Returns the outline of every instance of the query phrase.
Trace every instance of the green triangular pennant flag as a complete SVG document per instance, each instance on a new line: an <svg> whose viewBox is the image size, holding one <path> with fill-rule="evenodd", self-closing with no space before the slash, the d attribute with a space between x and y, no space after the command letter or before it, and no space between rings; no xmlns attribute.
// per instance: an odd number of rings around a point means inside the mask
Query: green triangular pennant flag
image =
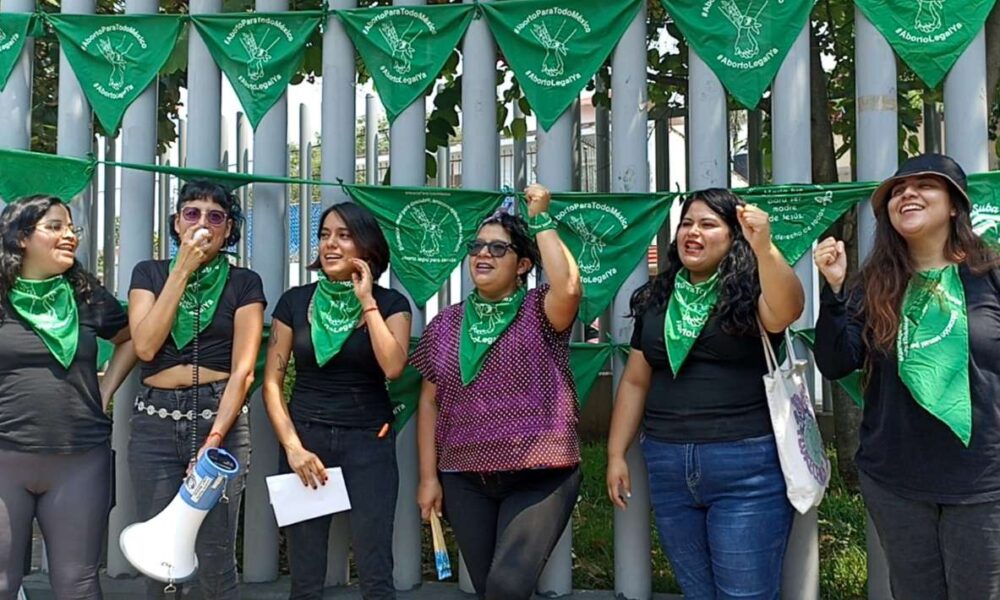
<svg viewBox="0 0 1000 600"><path fill-rule="evenodd" d="M306 45L324 15L321 11L297 11L284 13L254 13L195 15L191 19L219 67L225 73L242 105L253 128L257 127L262 118L287 89L293 75L303 60Z"/></svg>
<svg viewBox="0 0 1000 600"><path fill-rule="evenodd" d="M420 391L422 383L422 376L418 370L408 363L400 377L386 382L391 402L393 406L394 428L397 433L401 430L416 411L419 401ZM413 352L418 341L417 337L410 339L409 354Z"/></svg>
<svg viewBox="0 0 1000 600"><path fill-rule="evenodd" d="M871 195L872 187L868 185L846 187L838 186L778 185L735 190L747 203L756 205L768 213L771 223L771 236L774 243L788 262L793 265L811 250L812 244L838 219L853 206Z"/></svg>
<svg viewBox="0 0 1000 600"><path fill-rule="evenodd" d="M382 7L352 10L336 11L336 16L340 19L371 75L390 122L425 92L433 83L465 32L477 8L472 4L451 4L447 5L400 7Z"/></svg>
<svg viewBox="0 0 1000 600"><path fill-rule="evenodd" d="M437 292L466 254L466 245L473 240L480 223L498 208L505 195L499 192L403 187L357 186L343 186L350 197L373 213L386 237L391 250L391 268L418 306L422 306Z"/></svg>
<svg viewBox="0 0 1000 600"><path fill-rule="evenodd" d="M46 18L57 34L62 48L99 122L110 136L117 131L126 109L155 79L159 71L172 53L183 23L182 17L174 15L134 15L122 16L100 15L47 14Z"/></svg>
<svg viewBox="0 0 1000 600"><path fill-rule="evenodd" d="M748 108L754 109L774 78L788 51L806 24L813 5L813 0L662 0L663 5L698 56L705 62L735 99Z"/></svg>
<svg viewBox="0 0 1000 600"><path fill-rule="evenodd" d="M611 355L612 349L609 343L571 343L570 348L570 366L575 384L580 408L584 407L588 399L591 389L598 376L605 366Z"/></svg>
<svg viewBox="0 0 1000 600"><path fill-rule="evenodd" d="M618 290L637 264L646 257L649 245L666 218L669 207L669 196L632 194L586 194L558 193L553 195L549 211L556 222L559 235L577 261L583 285L583 296L579 309L579 319L589 324L605 310Z"/></svg>
<svg viewBox="0 0 1000 600"><path fill-rule="evenodd" d="M513 0L479 4L504 56L514 73L542 128L547 131L579 94L610 54L636 15L644 0Z"/></svg>
<svg viewBox="0 0 1000 600"><path fill-rule="evenodd" d="M23 197L39 194L55 196L67 202L81 192L91 181L97 161L20 150L0 149L0 198L7 202L11 202Z"/></svg>
<svg viewBox="0 0 1000 600"><path fill-rule="evenodd" d="M8 13L0 13L0 90L4 89L11 73L20 56L31 27L34 15L30 13Z"/></svg>
<svg viewBox="0 0 1000 600"><path fill-rule="evenodd" d="M898 55L929 87L934 88L940 83L962 53L982 28L996 0L968 0L947 3L943 0L856 0L857 5L871 23L881 33Z"/></svg>
<svg viewBox="0 0 1000 600"><path fill-rule="evenodd" d="M991 172L969 175L969 194L973 204L971 216L974 232L988 241L1000 247L1000 172Z"/></svg>

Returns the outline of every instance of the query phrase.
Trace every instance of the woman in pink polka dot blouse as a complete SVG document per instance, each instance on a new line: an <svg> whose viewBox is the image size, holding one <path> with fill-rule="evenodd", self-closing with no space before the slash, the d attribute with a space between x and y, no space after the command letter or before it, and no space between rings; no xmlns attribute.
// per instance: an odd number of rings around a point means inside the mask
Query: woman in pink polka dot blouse
<svg viewBox="0 0 1000 600"><path fill-rule="evenodd" d="M545 562L569 520L580 486L577 398L569 366L569 336L582 293L578 265L558 235L547 211L551 196L546 188L535 184L527 189L528 220L500 212L484 221L469 248L469 267L475 289L465 301L445 309L430 322L411 360L424 377L418 413L420 480L417 499L424 519L443 510L454 531L477 594L489 600L530 599ZM543 264L549 284L526 291L527 272Z"/></svg>

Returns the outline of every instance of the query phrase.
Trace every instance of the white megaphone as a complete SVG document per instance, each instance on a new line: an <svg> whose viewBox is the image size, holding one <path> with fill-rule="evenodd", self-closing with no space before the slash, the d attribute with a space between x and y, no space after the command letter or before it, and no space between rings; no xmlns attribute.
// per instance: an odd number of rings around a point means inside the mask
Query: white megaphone
<svg viewBox="0 0 1000 600"><path fill-rule="evenodd" d="M185 479L175 497L167 507L150 520L130 525L122 531L119 541L121 549L127 560L140 572L150 578L170 584L183 582L192 579L198 567L195 544L200 526L207 514L218 502L222 496L228 479L239 472L239 464L235 457L222 448L210 448L205 452Z"/></svg>

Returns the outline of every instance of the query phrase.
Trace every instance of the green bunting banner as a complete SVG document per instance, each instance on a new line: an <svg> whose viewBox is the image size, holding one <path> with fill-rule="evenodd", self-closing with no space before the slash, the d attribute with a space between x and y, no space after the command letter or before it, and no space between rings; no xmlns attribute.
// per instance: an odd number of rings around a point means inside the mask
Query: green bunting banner
<svg viewBox="0 0 1000 600"><path fill-rule="evenodd" d="M402 374L398 379L387 381L387 388L393 408L394 422L394 430L398 433L417 410L422 382L422 376L419 371L408 362ZM416 347L419 338L411 338L408 352L412 354Z"/></svg>
<svg viewBox="0 0 1000 600"><path fill-rule="evenodd" d="M982 28L996 0L967 0L947 3L943 0L856 0L857 5L865 16L884 37L903 61L931 88L936 88L962 53Z"/></svg>
<svg viewBox="0 0 1000 600"><path fill-rule="evenodd" d="M0 92L4 89L12 71L19 58L29 33L35 15L28 13L6 13L0 13Z"/></svg>
<svg viewBox="0 0 1000 600"><path fill-rule="evenodd" d="M473 240L480 223L500 206L505 194L498 192L490 192L429 188L362 186L343 186L351 198L373 213L388 241L392 256L391 267L418 306L423 306L429 298L435 294L465 256L467 243Z"/></svg>
<svg viewBox="0 0 1000 600"><path fill-rule="evenodd" d="M583 296L579 309L579 318L585 323L590 323L605 310L624 281L640 261L645 260L650 243L665 220L670 203L670 196L661 195L615 194L584 194L558 193L553 195L549 211L556 222L560 237L577 260L583 285Z"/></svg>
<svg viewBox="0 0 1000 600"><path fill-rule="evenodd" d="M257 127L263 117L285 92L295 72L303 60L306 45L323 18L323 11L297 11L282 13L201 14L190 17L219 67L226 75L242 105L253 128Z"/></svg>
<svg viewBox="0 0 1000 600"><path fill-rule="evenodd" d="M23 197L41 194L54 196L68 202L85 188L91 181L97 161L24 151L7 149L0 149L0 198L6 202L11 202Z"/></svg>
<svg viewBox="0 0 1000 600"><path fill-rule="evenodd" d="M548 130L579 94L610 54L645 0L516 0L480 4L492 32L507 62L513 71L542 128Z"/></svg>
<svg viewBox="0 0 1000 600"><path fill-rule="evenodd" d="M969 193L973 203L971 217L974 232L994 244L1000 246L1000 180L995 173L969 175Z"/></svg>
<svg viewBox="0 0 1000 600"><path fill-rule="evenodd" d="M172 53L183 23L182 17L171 15L135 15L121 16L99 15L46 14L45 18L58 35L61 47L102 127L110 136L116 132L127 108L153 81Z"/></svg>
<svg viewBox="0 0 1000 600"><path fill-rule="evenodd" d="M806 24L813 5L813 0L662 0L663 5L687 40L690 46L718 77L734 98L747 108L754 109L771 83L790 48Z"/></svg>
<svg viewBox="0 0 1000 600"><path fill-rule="evenodd" d="M793 265L810 251L813 243L838 219L854 205L869 197L872 192L871 185L863 185L853 189L840 186L809 186L780 185L749 189L741 196L747 203L756 205L768 213L772 229L772 240L788 262Z"/></svg>
<svg viewBox="0 0 1000 600"><path fill-rule="evenodd" d="M417 99L421 97L433 83L472 21L476 8L474 4L448 4L429 6L384 7L339 11L335 13L342 23L371 75L390 122Z"/></svg>
<svg viewBox="0 0 1000 600"><path fill-rule="evenodd" d="M612 346L608 343L570 343L570 366L575 384L580 408L585 406L592 388L601 371L605 368L612 353Z"/></svg>

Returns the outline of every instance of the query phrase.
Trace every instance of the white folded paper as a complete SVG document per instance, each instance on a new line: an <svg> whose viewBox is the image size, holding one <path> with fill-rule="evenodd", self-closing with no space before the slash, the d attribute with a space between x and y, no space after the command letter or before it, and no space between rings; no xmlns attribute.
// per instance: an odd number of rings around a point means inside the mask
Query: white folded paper
<svg viewBox="0 0 1000 600"><path fill-rule="evenodd" d="M282 527L328 514L350 510L351 506L341 468L326 468L328 478L325 485L321 485L316 489L304 485L296 473L271 476L266 478L271 504L273 508L278 526Z"/></svg>

